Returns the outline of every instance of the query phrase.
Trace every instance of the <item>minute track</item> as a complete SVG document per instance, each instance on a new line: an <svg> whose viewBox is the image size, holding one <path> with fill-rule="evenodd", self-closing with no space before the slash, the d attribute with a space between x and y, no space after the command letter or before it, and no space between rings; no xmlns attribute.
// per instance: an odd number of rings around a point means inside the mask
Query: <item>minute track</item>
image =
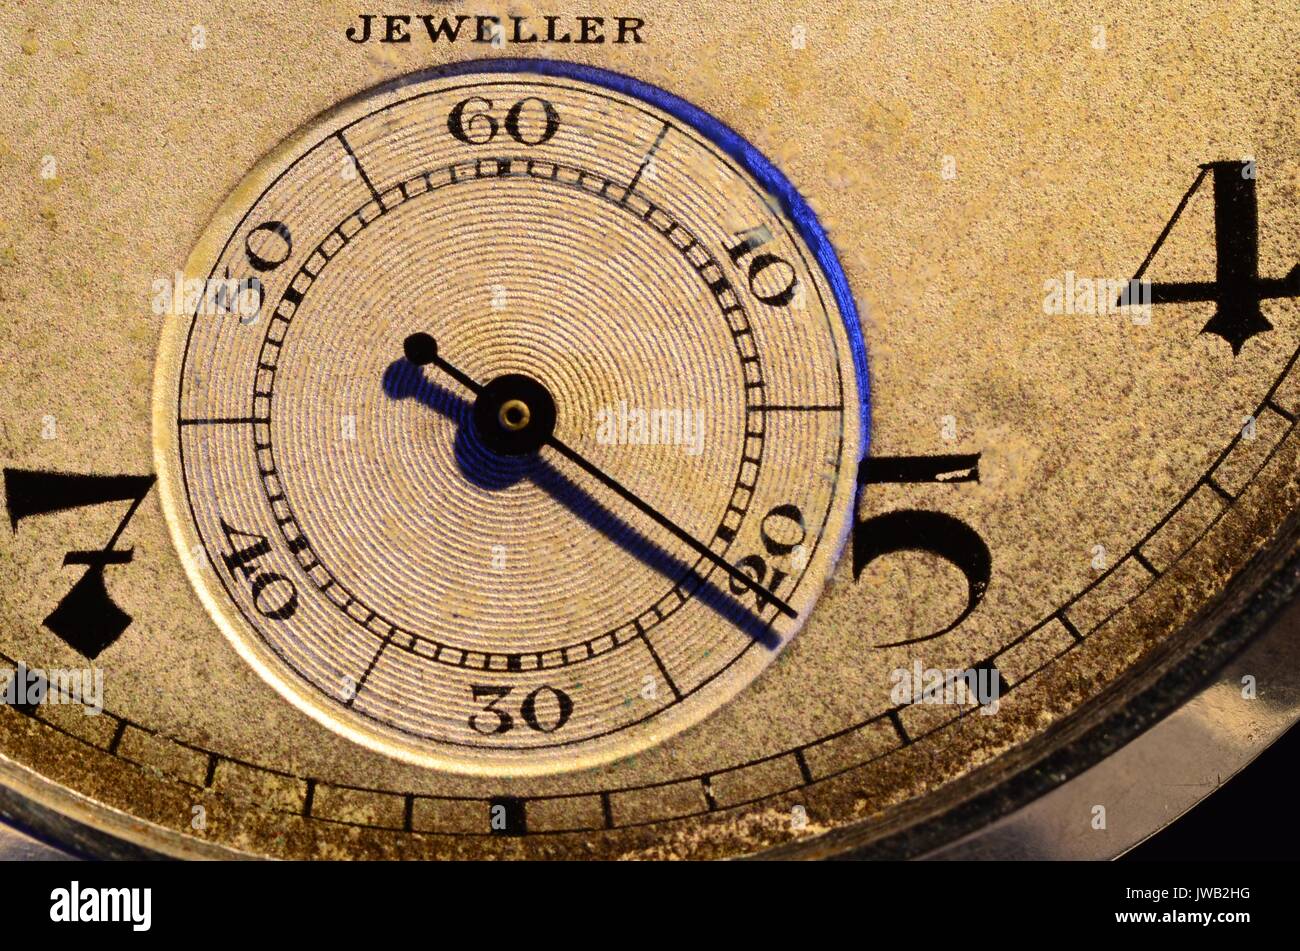
<svg viewBox="0 0 1300 951"><path fill-rule="evenodd" d="M363 232L406 201L416 200L449 183L462 184L479 180L532 179L598 196L622 212L648 223L685 257L703 280L712 280L718 266L707 255L700 264L694 256L703 246L690 232L652 203L638 197L636 208L611 198L622 189L605 176L579 168L527 158L493 158L472 162L473 174L456 175L455 165L425 172L384 191L385 201L372 201L354 212L345 223L336 227L302 267L290 287L291 295L272 310L259 363L269 376L268 388L254 393L254 406L268 407L286 335L297 310L324 268ZM683 562L680 576L672 589L641 616L654 615L650 621L636 620L563 649L564 665L578 663L645 636L645 632L697 596L704 583L698 571ZM337 603L346 611L355 605L372 619L362 626L379 638L390 624L405 627L367 606L362 595L340 584L311 548L311 535L298 525L292 508L282 492L268 492L268 501L284 513L277 521L288 545L305 560L304 570L327 572L321 588L345 591ZM516 655L485 653L401 629L397 644L407 644L421 655L458 668L490 669L497 660L509 660ZM750 319L727 284L710 284L731 330L731 338L743 358L743 344L753 338ZM727 611L754 640L772 648L780 643L768 624L720 590L709 601L726 603ZM752 487L745 478L743 461L726 517L745 517ZM763 416L756 401L764 390L760 360L750 358L749 363L759 371L754 386L745 386L746 413ZM540 668L554 667L553 652L524 652ZM714 534L726 546L736 535L725 519ZM269 426L262 436L255 435L254 444L270 452ZM269 418L256 417L254 423L271 423ZM426 191L416 189L412 183L422 182Z"/></svg>

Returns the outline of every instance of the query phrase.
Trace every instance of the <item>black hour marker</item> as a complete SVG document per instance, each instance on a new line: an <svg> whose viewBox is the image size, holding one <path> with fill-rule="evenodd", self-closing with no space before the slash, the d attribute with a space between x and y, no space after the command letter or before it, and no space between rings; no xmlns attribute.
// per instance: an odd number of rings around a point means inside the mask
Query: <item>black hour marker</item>
<svg viewBox="0 0 1300 951"><path fill-rule="evenodd" d="M131 623L132 618L113 602L103 582L105 566L129 563L133 557L133 549L114 549L117 541L155 481L155 475L134 476L128 475L109 476L5 468L4 473L7 510L14 532L22 519L72 509L130 500L127 511L103 549L69 551L64 555L63 565L86 565L87 570L42 623L80 654L93 659L114 642Z"/></svg>
<svg viewBox="0 0 1300 951"><path fill-rule="evenodd" d="M1238 161L1220 161L1205 164L1160 234L1130 283L1129 289L1140 279L1178 220L1190 199L1211 172L1213 181L1216 258L1216 280L1203 282L1152 282L1151 287L1151 304L1215 301L1216 311L1201 331L1219 336L1228 342L1234 355L1239 354L1245 342L1253 336L1273 330L1259 307L1263 299L1300 296L1300 265L1295 265L1284 278L1262 278L1258 272L1258 213L1253 163ZM1117 302L1121 306L1129 302L1127 289Z"/></svg>

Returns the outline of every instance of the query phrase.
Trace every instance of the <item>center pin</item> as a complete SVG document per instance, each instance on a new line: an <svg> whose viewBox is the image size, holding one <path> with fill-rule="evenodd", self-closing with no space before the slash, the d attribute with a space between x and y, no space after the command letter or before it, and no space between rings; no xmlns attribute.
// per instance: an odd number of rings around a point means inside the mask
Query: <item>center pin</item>
<svg viewBox="0 0 1300 951"><path fill-rule="evenodd" d="M512 432L517 432L526 428L531 419L532 414L527 403L519 399L510 399L503 403L498 414L499 421L503 428Z"/></svg>

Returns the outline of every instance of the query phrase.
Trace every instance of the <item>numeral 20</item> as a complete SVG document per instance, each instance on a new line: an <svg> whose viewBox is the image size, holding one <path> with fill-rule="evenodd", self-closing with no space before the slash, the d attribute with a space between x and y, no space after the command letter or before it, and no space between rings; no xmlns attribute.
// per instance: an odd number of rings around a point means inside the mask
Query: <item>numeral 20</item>
<svg viewBox="0 0 1300 951"><path fill-rule="evenodd" d="M793 554L806 539L806 528L801 510L791 502L775 506L769 510L760 524L760 534L767 556L749 555L737 560L736 567L747 570L761 586L767 576L768 560ZM775 593L778 586L788 577L787 572L773 565L771 579L767 584L768 591ZM732 578L729 582L732 593L739 596L753 593L749 587ZM759 609L765 607L767 602L763 595L755 593Z"/></svg>

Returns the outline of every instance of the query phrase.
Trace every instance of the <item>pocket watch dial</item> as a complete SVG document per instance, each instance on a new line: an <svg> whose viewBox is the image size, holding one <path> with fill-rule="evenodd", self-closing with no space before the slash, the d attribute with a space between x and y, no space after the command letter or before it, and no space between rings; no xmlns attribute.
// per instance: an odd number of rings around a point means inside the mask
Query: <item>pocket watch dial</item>
<svg viewBox="0 0 1300 951"><path fill-rule="evenodd" d="M1300 166L1295 152L1294 11L1157 3L1140 23L1118 3L965 5L925 13L890 3L810 10L762 0L743 5L638 5L590 17L450 3L407 16L316 5L299 15L234 1L204 14L120 13L90 2L0 13L6 86L0 154L0 490L0 804L29 828L93 854L361 858L917 855L964 840L1086 771L1089 792L1021 846L1054 854L1118 854L1172 818L1204 788L1160 769L1109 773L1116 748L1159 735L1160 763L1196 760L1225 779L1295 719L1296 662L1274 618L1294 593L1300 381ZM1149 725L1190 707L1212 710L1202 743Z"/></svg>
<svg viewBox="0 0 1300 951"><path fill-rule="evenodd" d="M558 64L499 61L415 79L356 100L299 133L247 179L192 261L186 279L234 281L238 318L173 321L163 345L155 404L162 492L192 578L242 654L290 699L349 737L412 760L472 771L547 772L626 755L703 717L771 664L811 609L846 538L866 417L861 336L839 265L806 203L754 148L683 102L620 76ZM410 351L422 339L437 360Z"/></svg>

